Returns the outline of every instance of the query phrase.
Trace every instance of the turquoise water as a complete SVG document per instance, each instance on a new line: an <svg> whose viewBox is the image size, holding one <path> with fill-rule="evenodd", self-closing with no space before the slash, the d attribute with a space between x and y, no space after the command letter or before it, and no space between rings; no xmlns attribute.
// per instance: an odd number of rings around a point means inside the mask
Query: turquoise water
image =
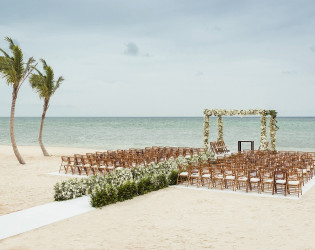
<svg viewBox="0 0 315 250"><path fill-rule="evenodd" d="M78 147L101 149L122 149L134 147L142 148L146 146L182 146L203 147L203 118L199 117L189 118L79 118L68 118L48 117L45 122L44 133L44 145L51 146ZM279 129L277 135L277 149L282 150L290 150L315 151L315 117L279 117L278 120ZM260 117L224 117L224 138L227 145L231 150L237 150L237 140L255 140L255 148L259 146L260 128ZM16 140L19 145L38 145L37 141L40 122L40 118L16 118L15 125ZM9 118L0 118L0 144L5 145L10 144L9 127ZM216 118L211 118L210 123L210 141L215 140L217 135L216 124Z"/></svg>

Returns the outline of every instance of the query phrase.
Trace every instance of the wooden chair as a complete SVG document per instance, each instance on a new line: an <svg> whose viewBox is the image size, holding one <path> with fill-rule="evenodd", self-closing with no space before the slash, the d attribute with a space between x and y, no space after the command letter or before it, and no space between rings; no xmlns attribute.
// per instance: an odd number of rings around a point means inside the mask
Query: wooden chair
<svg viewBox="0 0 315 250"><path fill-rule="evenodd" d="M215 165L217 166L213 167L212 172L212 187L215 188L216 188L218 182L220 185L222 191L224 187L224 176L222 172L222 169L220 165Z"/></svg>
<svg viewBox="0 0 315 250"><path fill-rule="evenodd" d="M300 192L302 196L302 181L298 172L296 171L288 171L287 174L287 191L289 195L292 191L293 188L293 192L297 193L299 198Z"/></svg>
<svg viewBox="0 0 315 250"><path fill-rule="evenodd" d="M72 174L74 174L76 169L75 164L75 157L71 156L69 158L68 156L68 161L69 167L71 170Z"/></svg>
<svg viewBox="0 0 315 250"><path fill-rule="evenodd" d="M91 166L90 159L83 157L82 158L82 163L81 170L82 168L81 172L82 174L82 170L85 171L85 172L88 177L91 169Z"/></svg>
<svg viewBox="0 0 315 250"><path fill-rule="evenodd" d="M230 150L228 150L226 146L224 141L222 139L220 142L219 140L216 144L218 151L222 153L226 154L230 152Z"/></svg>
<svg viewBox="0 0 315 250"><path fill-rule="evenodd" d="M248 172L248 177L250 190L254 189L253 188L253 187L257 188L258 193L261 193L261 180L259 171L256 169L250 169Z"/></svg>
<svg viewBox="0 0 315 250"><path fill-rule="evenodd" d="M301 162L300 161L298 167L297 165L297 169L299 173L299 174L302 178L302 183L304 187L304 184L308 182L309 178L309 173L306 166Z"/></svg>
<svg viewBox="0 0 315 250"><path fill-rule="evenodd" d="M92 159L96 159L96 154L92 153L86 153L86 155L88 158L92 160Z"/></svg>
<svg viewBox="0 0 315 250"><path fill-rule="evenodd" d="M246 170L242 168L238 168L236 171L236 185L237 189L245 188L246 192L248 192L249 182L248 178L248 174L247 170Z"/></svg>
<svg viewBox="0 0 315 250"><path fill-rule="evenodd" d="M97 175L99 171L100 166L99 162L95 159L89 159L90 163L90 170L92 171L93 175Z"/></svg>
<svg viewBox="0 0 315 250"><path fill-rule="evenodd" d="M263 192L268 191L270 191L273 195L274 193L274 173L273 169L265 169L261 170L261 188Z"/></svg>
<svg viewBox="0 0 315 250"><path fill-rule="evenodd" d="M284 170L276 170L274 173L274 180L275 182L274 187L275 193L278 193L279 190L284 192L285 197L287 193L287 182L286 171Z"/></svg>
<svg viewBox="0 0 315 250"><path fill-rule="evenodd" d="M208 189L210 188L212 176L212 169L208 164L204 164L202 167L201 178L201 183L203 187L206 184L208 184Z"/></svg>
<svg viewBox="0 0 315 250"><path fill-rule="evenodd" d="M186 183L188 187L189 181L189 177L188 166L180 165L178 167L178 173L177 182L177 186L180 183L184 184L185 183Z"/></svg>
<svg viewBox="0 0 315 250"><path fill-rule="evenodd" d="M104 175L105 175L107 170L106 169L106 161L103 159L99 160L97 160L98 172ZM92 161L92 165L94 165L93 163Z"/></svg>
<svg viewBox="0 0 315 250"><path fill-rule="evenodd" d="M76 154L75 157L74 168L73 175L76 171L77 169L80 176L82 172L83 162L83 157L80 155Z"/></svg>
<svg viewBox="0 0 315 250"><path fill-rule="evenodd" d="M69 163L69 157L67 156L61 156L61 160L62 160L60 165L59 174L62 168L63 168L65 172L66 175L70 166Z"/></svg>
<svg viewBox="0 0 315 250"><path fill-rule="evenodd" d="M114 171L115 170L115 166L113 164L111 160L107 160L109 161L106 161L105 165L106 163L106 172L109 172L107 173Z"/></svg>
<svg viewBox="0 0 315 250"><path fill-rule="evenodd" d="M189 179L189 183L192 185L194 184L194 180L196 180L197 187L199 187L201 182L201 174L202 168L196 164L193 163L188 166Z"/></svg>
<svg viewBox="0 0 315 250"><path fill-rule="evenodd" d="M236 191L236 178L235 169L234 169L230 167L226 168L225 168L223 172L224 182L225 188L228 189L229 187L229 185L231 185L233 189L233 191Z"/></svg>
<svg viewBox="0 0 315 250"><path fill-rule="evenodd" d="M221 151L217 146L217 142L213 141L215 142L210 142L210 147L212 152L218 155L223 153Z"/></svg>

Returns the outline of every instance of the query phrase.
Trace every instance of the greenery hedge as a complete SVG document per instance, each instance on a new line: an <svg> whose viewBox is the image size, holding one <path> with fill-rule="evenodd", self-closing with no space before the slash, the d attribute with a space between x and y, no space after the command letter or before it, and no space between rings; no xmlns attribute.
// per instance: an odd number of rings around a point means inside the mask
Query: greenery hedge
<svg viewBox="0 0 315 250"><path fill-rule="evenodd" d="M139 195L142 195L152 191L154 191L165 188L169 186L169 182L165 174L161 174L156 176L148 176L141 179L138 182L134 181L128 181L124 183L117 187L110 184L103 184L102 186L95 188L91 194L91 205L94 207L102 207L113 203L120 202L126 200L131 199Z"/></svg>

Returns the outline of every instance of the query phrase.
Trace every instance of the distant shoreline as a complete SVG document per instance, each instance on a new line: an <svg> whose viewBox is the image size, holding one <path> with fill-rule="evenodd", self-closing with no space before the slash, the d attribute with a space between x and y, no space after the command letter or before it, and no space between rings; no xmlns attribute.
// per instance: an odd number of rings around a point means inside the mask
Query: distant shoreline
<svg viewBox="0 0 315 250"><path fill-rule="evenodd" d="M132 146L124 148L114 148L110 147L106 148L107 147L101 148L96 146L94 147L83 145L84 146L68 145L51 145L47 144L46 147L48 149L65 149L70 150L77 149L79 150L86 149L90 152L102 151L107 150L115 150L120 149L125 150L131 148L145 148L143 147L136 147ZM285 147L281 147L276 149L279 151L294 151L311 152L315 152L315 148L303 148ZM26 145L24 144L18 144L18 147L26 148L30 149L31 148L40 148L39 144ZM11 147L11 144L0 144L0 147ZM166 145L164 146L177 147L177 146L176 146ZM148 147L152 147L149 144ZM191 145L185 145L188 147ZM158 145L156 146L160 146L162 145ZM180 146L178 146L178 147L182 147ZM13 150L12 153L13 155ZM1 156L1 151L0 154Z"/></svg>

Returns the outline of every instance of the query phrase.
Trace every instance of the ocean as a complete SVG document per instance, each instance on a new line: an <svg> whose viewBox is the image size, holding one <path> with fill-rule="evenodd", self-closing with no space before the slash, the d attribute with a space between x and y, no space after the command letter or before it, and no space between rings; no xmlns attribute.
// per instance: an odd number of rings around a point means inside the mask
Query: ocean
<svg viewBox="0 0 315 250"><path fill-rule="evenodd" d="M43 140L46 146L76 147L103 150L114 149L143 148L147 146L180 146L203 147L203 117L148 117L138 118L128 117L129 118L120 117L47 117L45 121ZM277 146L277 150L286 150L315 151L315 117L278 117ZM224 140L229 149L233 151L237 151L237 142L240 140L254 140L256 150L259 146L260 130L260 117L223 117L224 129ZM38 145L38 136L41 118L21 117L15 118L15 130L16 140L18 145ZM9 133L9 118L2 117L0 120L0 145L11 145ZM210 141L216 140L217 136L216 118L211 118L210 123ZM250 148L250 145L244 144L243 148Z"/></svg>

